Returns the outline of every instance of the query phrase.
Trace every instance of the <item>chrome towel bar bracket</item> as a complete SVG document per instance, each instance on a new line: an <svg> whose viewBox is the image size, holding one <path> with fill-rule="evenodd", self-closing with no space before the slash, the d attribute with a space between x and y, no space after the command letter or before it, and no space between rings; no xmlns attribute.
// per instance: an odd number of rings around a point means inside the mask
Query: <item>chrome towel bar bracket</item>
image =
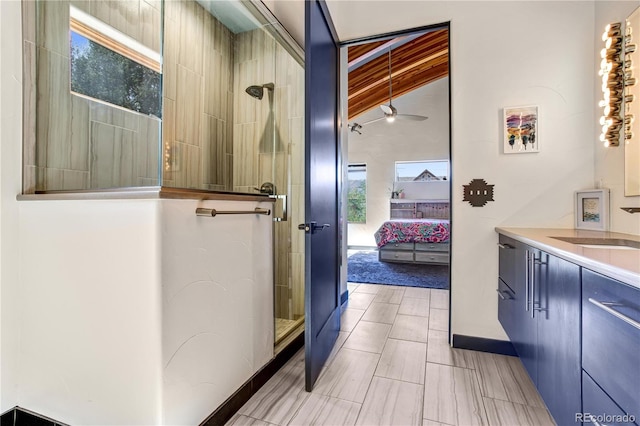
<svg viewBox="0 0 640 426"><path fill-rule="evenodd" d="M196 215L199 216L215 217L218 215L238 215L247 214L270 215L272 210L261 208L255 208L254 210L240 211L220 211L215 209L201 208L196 208Z"/></svg>

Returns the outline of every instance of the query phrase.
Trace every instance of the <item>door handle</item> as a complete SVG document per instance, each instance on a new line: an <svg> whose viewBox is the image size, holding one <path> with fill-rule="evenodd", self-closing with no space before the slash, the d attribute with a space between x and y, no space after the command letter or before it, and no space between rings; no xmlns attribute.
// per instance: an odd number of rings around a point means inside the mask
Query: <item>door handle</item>
<svg viewBox="0 0 640 426"><path fill-rule="evenodd" d="M311 233L312 234L330 227L330 224L326 224L318 225L317 222L309 222L311 223L307 223L299 224L298 227L299 230L303 230L307 233Z"/></svg>

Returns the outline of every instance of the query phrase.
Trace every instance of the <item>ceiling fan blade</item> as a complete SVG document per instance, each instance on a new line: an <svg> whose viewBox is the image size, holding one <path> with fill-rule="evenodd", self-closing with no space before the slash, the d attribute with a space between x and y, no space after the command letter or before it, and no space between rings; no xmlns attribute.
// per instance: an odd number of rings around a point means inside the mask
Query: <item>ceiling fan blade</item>
<svg viewBox="0 0 640 426"><path fill-rule="evenodd" d="M386 116L387 115L392 115L393 113L393 109L390 105L386 105L382 104L384 105L380 105L380 107Z"/></svg>
<svg viewBox="0 0 640 426"><path fill-rule="evenodd" d="M366 126L366 125L386 119L386 117L384 116L379 118L378 118L361 123L361 126Z"/></svg>
<svg viewBox="0 0 640 426"><path fill-rule="evenodd" d="M395 117L400 120L417 121L423 121L429 118L425 116L406 114L399 114Z"/></svg>

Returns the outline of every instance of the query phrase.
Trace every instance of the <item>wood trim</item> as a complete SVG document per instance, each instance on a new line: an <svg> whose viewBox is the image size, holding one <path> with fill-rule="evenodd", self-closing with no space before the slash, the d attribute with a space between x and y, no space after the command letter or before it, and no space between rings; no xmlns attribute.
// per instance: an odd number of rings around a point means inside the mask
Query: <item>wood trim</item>
<svg viewBox="0 0 640 426"><path fill-rule="evenodd" d="M148 68L160 74L162 73L162 68L160 63L148 57L109 37L77 20L72 17L70 20L70 29L92 41L99 44Z"/></svg>

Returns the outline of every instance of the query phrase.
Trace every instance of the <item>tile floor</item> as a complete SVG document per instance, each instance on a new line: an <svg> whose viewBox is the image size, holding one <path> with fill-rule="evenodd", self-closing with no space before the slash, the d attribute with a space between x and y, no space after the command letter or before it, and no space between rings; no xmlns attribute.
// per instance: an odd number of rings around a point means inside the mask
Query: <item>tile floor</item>
<svg viewBox="0 0 640 426"><path fill-rule="evenodd" d="M349 283L350 300L342 316L342 328L335 346L312 393L304 392L304 351L300 352L245 404L228 424L233 425L421 425L428 426L451 425L528 425L537 426L554 424L518 358L450 348L447 342L448 304L448 290L441 290Z"/></svg>

